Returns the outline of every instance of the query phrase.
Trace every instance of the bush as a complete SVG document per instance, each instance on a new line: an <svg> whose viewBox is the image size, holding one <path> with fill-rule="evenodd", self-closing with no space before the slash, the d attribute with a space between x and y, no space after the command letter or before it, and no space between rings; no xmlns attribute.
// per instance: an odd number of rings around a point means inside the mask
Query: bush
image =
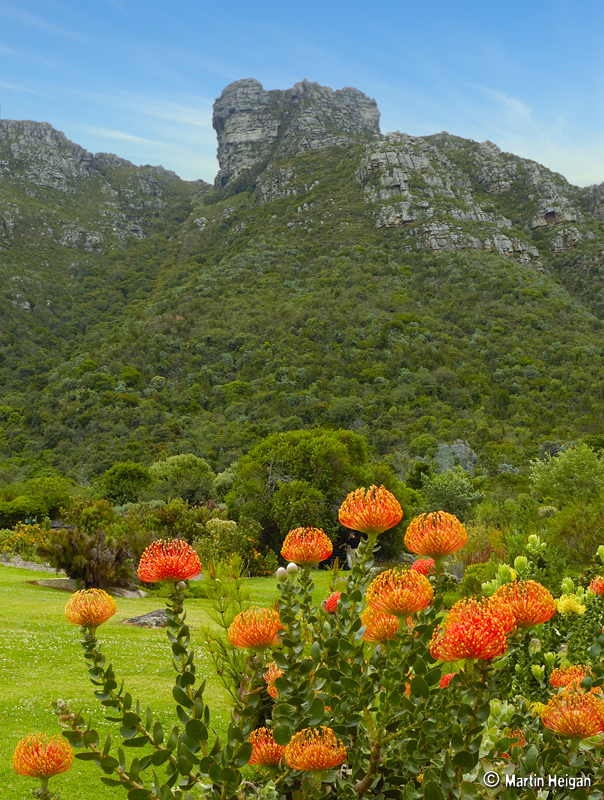
<svg viewBox="0 0 604 800"><path fill-rule="evenodd" d="M421 493L425 500L424 512L442 510L455 515L462 521L467 520L472 514L474 507L484 499L484 493L476 488L470 475L459 465L446 472L422 476Z"/></svg>
<svg viewBox="0 0 604 800"><path fill-rule="evenodd" d="M548 539L554 547L559 549L567 558L570 563L579 564L588 563L593 553L604 541L604 503L600 502L589 506L572 504L567 506L554 516L544 520L543 525L549 533Z"/></svg>
<svg viewBox="0 0 604 800"><path fill-rule="evenodd" d="M138 463L128 461L115 464L102 475L99 484L99 490L103 498L107 499L115 506L138 501L144 490L151 486L152 480L148 468Z"/></svg>
<svg viewBox="0 0 604 800"><path fill-rule="evenodd" d="M213 497L213 483L216 476L207 462L191 453L172 456L164 460L153 463L148 470L154 484L149 492L154 498L166 501L176 498L180 498L191 505L195 505L208 500Z"/></svg>
<svg viewBox="0 0 604 800"><path fill-rule="evenodd" d="M492 555L488 562L482 563L472 564L466 567L460 589L463 596L482 595L482 584L493 579L497 573L498 559Z"/></svg>
<svg viewBox="0 0 604 800"><path fill-rule="evenodd" d="M45 529L39 524L33 524L17 523L14 529L0 529L0 552L7 555L14 554L18 555L25 560L33 560L36 556L36 548L48 540L49 531Z"/></svg>
<svg viewBox="0 0 604 800"><path fill-rule="evenodd" d="M584 443L553 456L548 455L544 461L531 461L530 480L537 498L549 498L559 508L572 504L590 504L601 498L604 491L604 463L593 450Z"/></svg>
<svg viewBox="0 0 604 800"><path fill-rule="evenodd" d="M43 500L39 498L21 495L10 501L0 501L0 525L10 526L27 519L36 520L40 520L48 515L48 510Z"/></svg>
<svg viewBox="0 0 604 800"><path fill-rule="evenodd" d="M250 524L239 526L236 521L214 518L206 523L204 533L192 542L199 556L203 569L207 571L210 565L229 562L235 557L241 561L245 571L254 576L272 575L278 566L278 559L275 553L270 551L264 555L259 552L258 527Z"/></svg>

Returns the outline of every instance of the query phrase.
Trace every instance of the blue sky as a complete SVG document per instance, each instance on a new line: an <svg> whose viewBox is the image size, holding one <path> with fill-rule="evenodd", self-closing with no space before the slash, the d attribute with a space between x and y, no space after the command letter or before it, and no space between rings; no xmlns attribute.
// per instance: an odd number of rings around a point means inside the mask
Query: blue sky
<svg viewBox="0 0 604 800"><path fill-rule="evenodd" d="M372 0L280 2L184 0L0 0L0 99L2 118L46 121L92 152L113 152L138 164L160 164L187 179L213 180L217 171L215 134L211 126L212 103L229 82L253 76L267 89L286 89L304 78L334 88L353 85L378 101L382 132L397 130L420 136L443 131L480 141L489 139L505 150L538 161L580 185L604 182L604 4L599 0L463 0Z"/></svg>

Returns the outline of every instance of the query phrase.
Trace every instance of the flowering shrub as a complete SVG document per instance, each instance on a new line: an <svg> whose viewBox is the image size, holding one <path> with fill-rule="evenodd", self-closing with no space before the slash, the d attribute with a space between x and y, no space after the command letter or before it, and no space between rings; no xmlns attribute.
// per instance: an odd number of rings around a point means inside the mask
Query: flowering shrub
<svg viewBox="0 0 604 800"><path fill-rule="evenodd" d="M502 583L491 598L461 600L447 615L441 595L446 578L437 571L426 576L415 570L389 570L367 586L379 535L371 531L359 547L359 556L338 598L336 614L314 604L312 570L303 547L299 562L280 568L276 608L248 608L237 613L229 627L229 639L236 648L246 651L229 728L222 742L212 735L212 720L190 646L191 632L184 619L182 578L190 571L185 558L180 573L168 563L172 544L151 555L174 582L168 602L168 632L176 675L173 693L179 723L169 731L124 690L96 638L97 615L83 632L84 655L96 695L120 727L121 745L114 756L110 737L102 746L95 729L61 700L54 705L61 727L81 758L99 765L104 783L127 790L129 800L242 800L254 798L289 800L351 799L358 797L443 800L479 797L537 797L508 790L502 777L513 774L560 781L548 796L555 800L577 796L566 788L589 776L589 800L604 797L603 733L604 701L597 690L604 682L601 654L603 643L601 598L585 594L586 614L573 616L582 621L594 607L587 654L564 687L560 669L571 667L551 626L568 624L548 592L535 582L502 570ZM543 657L526 666L541 691L541 696L514 694L510 670L529 649ZM428 551L444 561L443 544L454 553L461 537L455 522L446 521L442 542L432 539ZM274 704L262 726L256 723L257 710L269 687ZM141 748L136 758L126 758L129 748ZM415 529L425 532L425 519Z"/></svg>
<svg viewBox="0 0 604 800"><path fill-rule="evenodd" d="M258 533L254 525L240 526L235 521L216 518L212 518L205 525L205 533L194 538L193 543L204 569L210 563L227 562L235 555L241 558L247 572L254 576L263 576L273 574L278 566L278 559L276 554L270 550L264 554L260 552L259 547Z"/></svg>
<svg viewBox="0 0 604 800"><path fill-rule="evenodd" d="M25 524L19 521L12 529L0 529L0 552L7 554L17 554L26 560L30 560L34 558L36 554L36 548L46 542L50 533L38 523Z"/></svg>

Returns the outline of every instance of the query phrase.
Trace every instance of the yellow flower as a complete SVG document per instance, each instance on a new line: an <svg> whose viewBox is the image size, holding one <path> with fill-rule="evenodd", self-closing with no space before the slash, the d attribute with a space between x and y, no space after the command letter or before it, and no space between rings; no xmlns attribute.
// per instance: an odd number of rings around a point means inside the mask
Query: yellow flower
<svg viewBox="0 0 604 800"><path fill-rule="evenodd" d="M559 613L566 615L575 614L580 615L584 614L586 610L586 606L578 601L578 600L574 595L568 594L563 594L560 598L556 600L556 605Z"/></svg>
<svg viewBox="0 0 604 800"><path fill-rule="evenodd" d="M534 718L540 716L545 709L546 708L546 704L539 702L530 702L529 705L529 709L532 717Z"/></svg>

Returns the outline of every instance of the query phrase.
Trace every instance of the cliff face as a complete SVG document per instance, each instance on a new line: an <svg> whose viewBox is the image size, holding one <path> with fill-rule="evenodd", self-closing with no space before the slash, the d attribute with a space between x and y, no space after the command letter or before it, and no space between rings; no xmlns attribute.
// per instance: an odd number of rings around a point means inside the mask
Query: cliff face
<svg viewBox="0 0 604 800"><path fill-rule="evenodd" d="M355 139L379 134L379 113L376 102L358 90L348 87L336 91L305 80L296 84L291 89L266 91L256 79L245 79L233 83L226 87L214 105L213 125L217 133L220 170L215 181L216 187L226 186L243 172L263 163L274 151L281 155L293 155L308 150L315 150L334 145L344 145Z"/></svg>

